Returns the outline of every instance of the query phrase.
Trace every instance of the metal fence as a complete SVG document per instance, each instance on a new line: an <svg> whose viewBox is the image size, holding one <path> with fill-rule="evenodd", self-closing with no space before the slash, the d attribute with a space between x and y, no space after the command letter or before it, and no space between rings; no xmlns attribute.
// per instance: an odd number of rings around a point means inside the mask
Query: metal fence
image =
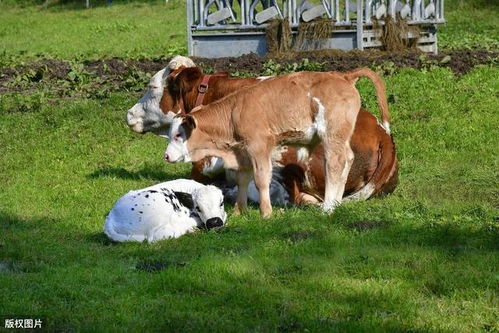
<svg viewBox="0 0 499 333"><path fill-rule="evenodd" d="M310 22L318 18L327 18L331 20L334 28L330 38L321 44L323 48L344 49L342 50L373 48L380 47L379 33L373 28L373 17L379 24L384 25L383 19L390 15L394 20L403 19L411 26L418 26L421 33L418 43L419 48L427 52L437 52L436 24L444 23L444 0L326 0L187 0L187 21L189 54L193 56L215 57L236 56L252 52L260 54L266 54L265 29L270 20L287 18L294 34L301 22Z"/></svg>

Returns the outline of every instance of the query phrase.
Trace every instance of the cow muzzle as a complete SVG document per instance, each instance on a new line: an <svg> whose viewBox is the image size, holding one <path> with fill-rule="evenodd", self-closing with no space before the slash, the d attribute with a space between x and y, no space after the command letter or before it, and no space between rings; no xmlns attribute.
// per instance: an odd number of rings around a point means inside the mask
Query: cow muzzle
<svg viewBox="0 0 499 333"><path fill-rule="evenodd" d="M223 220L219 217L214 217L216 218L211 218L207 220L205 224L206 224L207 229L217 228L218 227L222 227L223 225Z"/></svg>

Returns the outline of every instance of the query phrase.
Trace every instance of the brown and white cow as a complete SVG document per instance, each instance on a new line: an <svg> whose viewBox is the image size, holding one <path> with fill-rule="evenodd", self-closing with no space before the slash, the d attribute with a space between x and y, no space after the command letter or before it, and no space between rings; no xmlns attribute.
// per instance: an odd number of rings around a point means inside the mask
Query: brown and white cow
<svg viewBox="0 0 499 333"><path fill-rule="evenodd" d="M382 118L385 127L379 123L376 118L366 110L361 108L356 121L355 129L350 142L355 157L347 181L344 194L344 200L365 200L375 195L391 193L396 187L398 176L398 164L393 140L388 129L389 124L388 119ZM208 104L238 90L255 84L267 78L235 78L219 73L212 75L204 75L198 67L185 68L181 67L171 73L160 106L164 113L180 109L184 112L188 113L195 107L200 95L199 88L208 82L209 86L203 97L203 104ZM300 161L295 147L282 147L273 161L276 178L286 186L291 203L296 204L316 203L323 200L324 194L324 158L321 144L306 161ZM223 165L218 158L207 158L193 164L191 178L204 183L218 182L218 184L230 181L223 171ZM275 193L282 193L278 187L274 181Z"/></svg>
<svg viewBox="0 0 499 333"><path fill-rule="evenodd" d="M367 77L374 83L383 119L389 120L384 84L377 74L366 68L346 73L323 73L303 72L290 74L266 80L256 85L243 89L207 106L203 106L186 116L175 118L170 129L170 140L164 157L168 162L189 161L198 161L207 156L217 156L222 158L226 167L237 169L237 180L239 188L235 212L240 212L246 208L247 200L247 188L252 173L260 195L260 210L263 217L270 217L272 210L269 195L269 187L272 169L271 157L273 150L280 145L300 145L302 153L312 151L321 141L323 145L325 164L325 191L323 209L330 212L341 202L348 174L354 158L353 152L350 147L350 140L360 108L360 97L354 83L361 77Z"/></svg>

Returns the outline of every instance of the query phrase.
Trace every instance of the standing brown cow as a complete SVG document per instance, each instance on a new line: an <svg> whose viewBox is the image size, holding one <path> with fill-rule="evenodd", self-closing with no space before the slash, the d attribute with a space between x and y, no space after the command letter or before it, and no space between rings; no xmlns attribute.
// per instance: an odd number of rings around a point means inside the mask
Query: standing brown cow
<svg viewBox="0 0 499 333"><path fill-rule="evenodd" d="M386 128L380 125L375 117L366 110L361 108L357 118L355 128L350 144L355 156L347 181L344 194L346 200L365 200L375 195L392 193L397 183L398 173L398 164L393 140L388 131L388 119L382 118ZM202 103L207 104L224 97L237 90L256 84L268 78L231 78L226 74L204 75L198 67L181 67L171 73L167 81L160 104L161 109L165 114L175 110L189 113L199 101L199 96L203 96ZM280 174L283 182L290 195L291 202L295 204L316 203L323 200L325 187L324 180L324 159L322 147L320 144L309 158L303 161L299 161L298 150L294 147L289 147L281 150L274 162L274 167L283 168ZM193 163L191 178L204 183L209 183L218 177L225 178L220 162L215 166L216 159L206 158L198 162Z"/></svg>
<svg viewBox="0 0 499 333"><path fill-rule="evenodd" d="M260 210L263 217L270 217L272 210L269 195L269 186L272 168L271 157L274 148L283 144L295 144L305 148L299 149L306 153L313 150L320 141L323 145L325 162L325 191L323 208L330 213L341 201L349 172L354 156L350 146L350 139L360 107L360 97L355 87L355 83L359 77L367 77L374 83L380 108L384 119L389 120L384 84L377 74L366 68L346 73L322 73L300 72L269 79L259 84L241 90L207 106L200 107L198 111L174 120L169 135L171 140L164 157L168 162L189 161L198 161L207 156L217 156L222 158L226 167L238 169L237 180L239 188L235 212L240 212L246 208L247 200L247 187L253 173L256 185L260 193Z"/></svg>

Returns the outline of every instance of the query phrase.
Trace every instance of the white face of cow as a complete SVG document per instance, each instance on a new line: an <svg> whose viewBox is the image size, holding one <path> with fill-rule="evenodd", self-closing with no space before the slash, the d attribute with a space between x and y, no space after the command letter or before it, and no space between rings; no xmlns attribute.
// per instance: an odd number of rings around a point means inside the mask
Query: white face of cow
<svg viewBox="0 0 499 333"><path fill-rule="evenodd" d="M227 217L224 207L223 196L222 191L216 187L211 185L209 186L205 186L197 190L193 194L193 201L195 205L194 210L201 220L206 226L209 229L216 227L220 227L224 225Z"/></svg>
<svg viewBox="0 0 499 333"><path fill-rule="evenodd" d="M164 68L152 77L149 83L147 92L132 108L128 110L127 117L127 124L132 130L138 133L144 133L150 131L154 132L171 124L174 114L172 113L164 114L160 107L160 103L166 83L166 78L170 72L168 68ZM164 135L165 133L159 133Z"/></svg>
<svg viewBox="0 0 499 333"><path fill-rule="evenodd" d="M185 126L183 126L183 118L178 117L173 119L168 135L170 139L168 144L164 155L164 159L168 162L172 163L179 162L190 162L191 160L188 149L187 144L187 135Z"/></svg>

